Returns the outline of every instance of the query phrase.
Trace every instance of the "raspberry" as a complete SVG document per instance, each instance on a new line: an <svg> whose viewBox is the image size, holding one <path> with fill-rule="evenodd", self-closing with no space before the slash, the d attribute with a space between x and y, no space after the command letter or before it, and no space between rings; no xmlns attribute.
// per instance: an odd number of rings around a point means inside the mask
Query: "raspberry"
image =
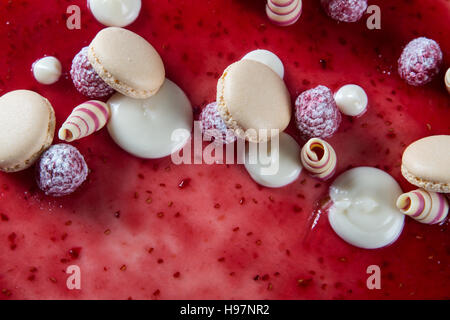
<svg viewBox="0 0 450 320"><path fill-rule="evenodd" d="M320 86L306 91L299 95L295 103L296 107L295 117L297 126L301 133L304 139L314 138L326 138L332 136L337 130L341 121L341 115L337 107L331 90L324 86Z"/></svg>
<svg viewBox="0 0 450 320"><path fill-rule="evenodd" d="M219 144L227 144L232 143L236 141L236 137L232 130L227 128L227 127L223 120L220 116L217 109L217 104L218 103L214 102L207 105L202 111L200 115L200 119L202 128L202 132L206 138L210 138ZM216 139L219 134L223 135L220 139Z"/></svg>
<svg viewBox="0 0 450 320"><path fill-rule="evenodd" d="M423 37L419 37L408 43L404 49L398 61L398 72L401 78L405 80L409 84L415 86L420 86L430 82L435 75L439 73L439 70L442 63L443 55L438 43L433 40Z"/></svg>
<svg viewBox="0 0 450 320"><path fill-rule="evenodd" d="M88 47L84 47L73 59L70 73L75 87L80 93L88 97L93 99L97 99L108 96L116 91L113 89L102 80L95 71L89 61L87 56L88 52Z"/></svg>
<svg viewBox="0 0 450 320"><path fill-rule="evenodd" d="M46 195L50 195L56 197L64 196L72 193L86 180L88 173L88 168L83 156L81 154L75 147L67 144L59 144L50 147L47 151L45 151L38 162L36 169L36 180L39 187Z"/></svg>
<svg viewBox="0 0 450 320"><path fill-rule="evenodd" d="M342 22L355 22L359 20L363 15L367 8L367 0L321 0L321 4L328 16L335 20Z"/></svg>

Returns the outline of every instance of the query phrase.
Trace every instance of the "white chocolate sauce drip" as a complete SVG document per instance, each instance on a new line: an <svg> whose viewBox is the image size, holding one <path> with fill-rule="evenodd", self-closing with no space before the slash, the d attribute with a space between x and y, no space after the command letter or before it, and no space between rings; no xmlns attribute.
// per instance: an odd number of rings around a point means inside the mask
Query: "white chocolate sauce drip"
<svg viewBox="0 0 450 320"><path fill-rule="evenodd" d="M304 145L301 151L301 161L304 167L312 176L325 181L331 178L334 174L336 169L337 163L337 159L336 154L333 148L325 141L321 139L317 138L312 138Z"/></svg>
<svg viewBox="0 0 450 320"><path fill-rule="evenodd" d="M395 204L396 200L402 193L400 186L389 174L379 169L367 167L359 167L348 170L337 177L331 185L329 195L333 203L328 212L328 219L333 230L345 241L360 248L373 249L386 246L396 241L403 229L405 215L399 212Z"/></svg>
<svg viewBox="0 0 450 320"><path fill-rule="evenodd" d="M278 136L273 138L268 142L263 142L258 144L250 143L245 151L245 160L244 164L247 171L254 181L263 186L271 188L281 188L295 181L299 176L302 170L301 162L299 158L300 148L295 139L286 133L282 132Z"/></svg>
<svg viewBox="0 0 450 320"><path fill-rule="evenodd" d="M398 198L396 205L401 212L422 223L427 224L436 224L442 222L447 217L449 209L449 205L447 200L443 194L427 191L423 189L419 189L403 194Z"/></svg>
<svg viewBox="0 0 450 320"><path fill-rule="evenodd" d="M141 158L150 159L162 158L170 155L180 150L190 141L193 124L193 115L191 103L181 88L167 78L162 87L156 94L149 98L145 99L135 99L116 93L107 101L111 109L111 117L107 127L111 137L120 147L131 154Z"/></svg>
<svg viewBox="0 0 450 320"><path fill-rule="evenodd" d="M242 59L243 61L244 59L256 61L264 64L270 68L275 72L276 72L283 80L285 71L284 70L284 66L282 62L279 57L272 52L267 50L261 49L257 49L246 54Z"/></svg>

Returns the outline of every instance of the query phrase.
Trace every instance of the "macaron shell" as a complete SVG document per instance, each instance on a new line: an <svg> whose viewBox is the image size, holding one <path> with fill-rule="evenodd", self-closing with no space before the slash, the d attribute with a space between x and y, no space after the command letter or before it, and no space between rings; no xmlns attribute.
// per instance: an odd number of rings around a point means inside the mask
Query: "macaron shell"
<svg viewBox="0 0 450 320"><path fill-rule="evenodd" d="M7 93L0 98L0 144L2 147L0 150L0 170L6 172L15 172L23 170L31 166L39 157L51 144L53 140L55 128L55 116L53 108L48 100L35 92L26 90L18 90Z"/></svg>
<svg viewBox="0 0 450 320"><path fill-rule="evenodd" d="M165 78L165 71L163 62L160 56L150 43L140 36L133 32L122 28L110 27L102 30L98 33L89 46L88 57L90 62L97 73L106 83L117 91L127 96L138 99L144 99L153 95L159 90L163 83Z"/></svg>
<svg viewBox="0 0 450 320"><path fill-rule="evenodd" d="M402 161L402 174L409 182L428 191L446 193L450 193L450 135L437 135L424 138L416 141L407 147L403 154Z"/></svg>
<svg viewBox="0 0 450 320"><path fill-rule="evenodd" d="M245 59L234 63L227 68L218 82L217 91L217 95L218 109L219 113L229 128L234 129L238 135L250 141L255 142L263 141L265 137L245 135L244 131L250 129L258 130L263 129L269 130L273 129L277 129L281 132L287 128L291 118L291 103L289 93L284 82L272 69L261 63L251 60Z"/></svg>

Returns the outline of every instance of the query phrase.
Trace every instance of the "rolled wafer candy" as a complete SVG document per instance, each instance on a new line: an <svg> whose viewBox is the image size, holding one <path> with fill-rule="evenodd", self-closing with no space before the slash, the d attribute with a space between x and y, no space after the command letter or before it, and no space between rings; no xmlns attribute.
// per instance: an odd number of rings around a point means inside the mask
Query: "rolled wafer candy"
<svg viewBox="0 0 450 320"><path fill-rule="evenodd" d="M424 190L425 189L418 189L416 190L402 194L397 200L396 204L398 209L403 213L422 223L429 224L436 224L441 222L448 216L449 206L447 199L443 194Z"/></svg>
<svg viewBox="0 0 450 320"><path fill-rule="evenodd" d="M336 169L337 163L337 159L336 154L333 148L325 141L319 138L312 138L304 145L301 151L301 161L304 167L312 176L325 181L331 178L334 174Z"/></svg>
<svg viewBox="0 0 450 320"><path fill-rule="evenodd" d="M266 13L271 22L279 26L288 26L294 24L298 20L301 15L302 11L302 0L267 0Z"/></svg>
<svg viewBox="0 0 450 320"><path fill-rule="evenodd" d="M92 100L84 103L76 107L72 112L59 131L59 139L67 142L71 142L82 138L88 136L104 127L106 124L110 116L110 107L105 103L100 101Z"/></svg>

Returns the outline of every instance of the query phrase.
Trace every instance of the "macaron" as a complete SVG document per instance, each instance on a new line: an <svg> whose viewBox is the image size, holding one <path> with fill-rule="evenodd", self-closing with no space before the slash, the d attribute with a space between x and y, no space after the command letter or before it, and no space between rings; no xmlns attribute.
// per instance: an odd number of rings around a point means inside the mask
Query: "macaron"
<svg viewBox="0 0 450 320"><path fill-rule="evenodd" d="M0 98L0 171L9 172L16 172L26 169L32 165L39 157L51 144L53 140L55 128L55 114L52 106L48 100L37 93L26 90L18 90L7 93Z"/></svg>
<svg viewBox="0 0 450 320"><path fill-rule="evenodd" d="M291 101L289 93L284 82L277 73L267 66L259 62L247 59L243 59L230 65L219 79L217 87L217 95L218 111L228 128L235 130L236 135L251 142L262 142L270 139L270 137L283 131L287 128L291 118Z"/></svg>
<svg viewBox="0 0 450 320"><path fill-rule="evenodd" d="M450 135L438 135L427 137L416 141L407 147L403 154L401 170L404 177L412 184L422 188L428 191L442 193L450 193Z"/></svg>
<svg viewBox="0 0 450 320"><path fill-rule="evenodd" d="M138 99L145 99L154 95L161 87L165 79L165 71L163 62L160 56L150 43L140 36L133 32L122 28L114 27L110 27L102 30L98 33L89 46L88 54L88 58L96 73L110 86L117 91L127 96Z"/></svg>

